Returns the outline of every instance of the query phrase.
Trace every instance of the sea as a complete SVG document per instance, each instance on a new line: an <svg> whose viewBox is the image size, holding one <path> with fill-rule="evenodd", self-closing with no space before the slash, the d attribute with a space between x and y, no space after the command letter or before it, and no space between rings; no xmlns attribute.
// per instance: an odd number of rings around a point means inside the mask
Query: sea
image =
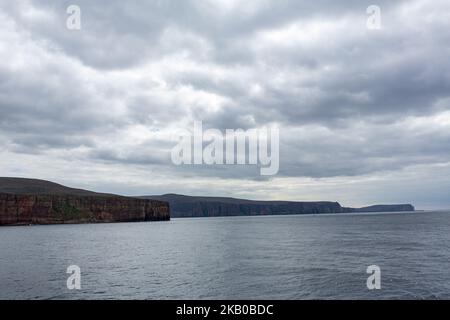
<svg viewBox="0 0 450 320"><path fill-rule="evenodd" d="M0 227L0 299L276 299L450 299L450 211L426 212L268 216L196 218L180 218L165 222Z"/></svg>

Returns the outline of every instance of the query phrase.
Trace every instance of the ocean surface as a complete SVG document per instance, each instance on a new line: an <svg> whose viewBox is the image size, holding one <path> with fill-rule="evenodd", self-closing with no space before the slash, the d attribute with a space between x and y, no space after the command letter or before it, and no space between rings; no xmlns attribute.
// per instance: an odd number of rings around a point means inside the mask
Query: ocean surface
<svg viewBox="0 0 450 320"><path fill-rule="evenodd" d="M415 213L316 215L176 219L167 222L9 227L0 227L0 299L437 299L450 298L450 212L417 212ZM368 290L366 268L375 264L381 268L381 290ZM81 290L68 290L66 283L69 276L66 272L69 265L78 265L81 270Z"/></svg>

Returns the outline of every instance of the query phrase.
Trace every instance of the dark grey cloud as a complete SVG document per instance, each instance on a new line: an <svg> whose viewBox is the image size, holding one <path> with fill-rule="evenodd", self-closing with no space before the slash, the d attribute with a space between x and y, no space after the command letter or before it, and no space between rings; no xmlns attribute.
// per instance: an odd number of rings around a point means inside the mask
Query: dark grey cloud
<svg viewBox="0 0 450 320"><path fill-rule="evenodd" d="M56 179L64 174L63 164L75 161L93 175L102 181L107 170L114 170L117 177L134 176L132 183L145 185L142 170L158 176L160 188L176 187L180 176L193 184L190 190L202 191L201 184L216 178L245 196L239 180L253 184L254 195L271 190L265 183L288 189L296 185L291 179L337 179L348 181L412 170L418 166L431 166L434 174L450 160L450 65L447 58L450 50L449 5L447 1L378 1L382 15L382 30L366 29L366 9L373 1L251 1L128 1L31 1L0 2L0 130L4 169L1 174L10 175L8 170L25 174L28 163L42 161L54 169ZM170 137L176 129L191 127L194 120L202 120L205 128L246 129L275 124L281 129L281 155L279 176L261 179L258 168L232 166L174 167L170 161L170 150L175 143ZM80 5L82 13L82 30L73 32L65 28L68 4ZM21 159L15 167L6 160Z"/></svg>

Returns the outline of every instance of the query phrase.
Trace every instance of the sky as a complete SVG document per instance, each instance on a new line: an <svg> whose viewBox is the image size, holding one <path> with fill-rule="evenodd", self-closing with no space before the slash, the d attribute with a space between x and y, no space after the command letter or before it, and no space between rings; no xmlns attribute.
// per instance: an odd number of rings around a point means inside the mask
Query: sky
<svg viewBox="0 0 450 320"><path fill-rule="evenodd" d="M37 178L85 189L129 195L176 193L194 195L227 196L266 200L333 200L347 206L360 206L381 203L412 203L419 209L450 209L450 4L449 0L371 1L228 0L106 1L79 0L63 1L0 0L0 176ZM174 131L192 128L194 121L202 121L205 128L246 130L277 126L280 131L280 168L276 175L263 177L256 166L185 165L177 166L171 160L171 151L175 145ZM77 5L81 11L79 31L67 28L68 5ZM369 4L380 7L380 29L367 28Z"/></svg>

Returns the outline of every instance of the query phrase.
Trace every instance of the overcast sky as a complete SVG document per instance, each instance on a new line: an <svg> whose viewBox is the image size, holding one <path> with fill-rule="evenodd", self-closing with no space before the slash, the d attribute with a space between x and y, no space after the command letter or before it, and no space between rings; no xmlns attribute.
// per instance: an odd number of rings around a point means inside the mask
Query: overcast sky
<svg viewBox="0 0 450 320"><path fill-rule="evenodd" d="M333 200L350 207L378 203L413 203L419 208L450 208L450 11L450 2L446 0L383 1L215 0L94 1L90 0L55 1L0 1L0 176L32 177L50 180L70 186L130 195L173 193L243 197L255 199ZM196 119L207 127L221 129L247 129L275 125L280 128L280 170L277 176L262 178L256 167L224 166L174 166L170 159L174 130L191 127ZM381 7L381 30L371 30L366 27L366 9L371 3ZM66 28L67 8L71 3L81 7L81 31Z"/></svg>

